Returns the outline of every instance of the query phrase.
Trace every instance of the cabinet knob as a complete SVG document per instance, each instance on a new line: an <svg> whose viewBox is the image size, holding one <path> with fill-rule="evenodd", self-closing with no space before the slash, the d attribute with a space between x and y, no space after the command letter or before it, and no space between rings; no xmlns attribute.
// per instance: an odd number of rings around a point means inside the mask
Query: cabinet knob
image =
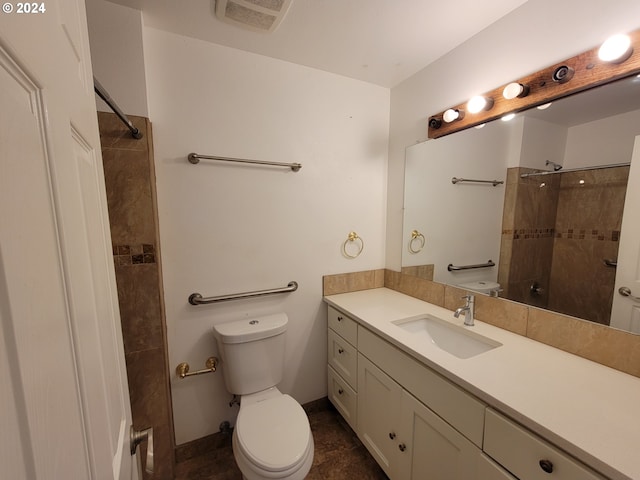
<svg viewBox="0 0 640 480"><path fill-rule="evenodd" d="M337 319L338 322L340 322L344 319L343 318L342 316L338 316Z"/></svg>
<svg viewBox="0 0 640 480"><path fill-rule="evenodd" d="M544 459L539 461L539 464L542 470L547 473L552 473L553 471L553 463L548 460Z"/></svg>
<svg viewBox="0 0 640 480"><path fill-rule="evenodd" d="M406 445L404 443L400 443L402 444L399 444L399 449L402 453L403 452L406 450Z"/></svg>
<svg viewBox="0 0 640 480"><path fill-rule="evenodd" d="M340 348L338 350L339 355L340 353L341 355L344 351L344 349Z"/></svg>
<svg viewBox="0 0 640 480"><path fill-rule="evenodd" d="M344 393L344 390L340 388L338 391L338 394L341 395Z"/></svg>
<svg viewBox="0 0 640 480"><path fill-rule="evenodd" d="M389 438L392 440L396 438L396 434L394 432L390 432L389 434Z"/></svg>

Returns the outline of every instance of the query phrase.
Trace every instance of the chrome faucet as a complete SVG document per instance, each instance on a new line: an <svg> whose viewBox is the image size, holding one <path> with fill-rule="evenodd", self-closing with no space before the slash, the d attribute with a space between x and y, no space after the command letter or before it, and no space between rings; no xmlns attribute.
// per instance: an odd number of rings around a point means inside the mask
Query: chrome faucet
<svg viewBox="0 0 640 480"><path fill-rule="evenodd" d="M466 305L462 307L457 308L454 313L454 317L459 318L460 314L464 314L465 318L464 323L465 326L474 326L475 304L475 295L467 295L460 298L466 299Z"/></svg>

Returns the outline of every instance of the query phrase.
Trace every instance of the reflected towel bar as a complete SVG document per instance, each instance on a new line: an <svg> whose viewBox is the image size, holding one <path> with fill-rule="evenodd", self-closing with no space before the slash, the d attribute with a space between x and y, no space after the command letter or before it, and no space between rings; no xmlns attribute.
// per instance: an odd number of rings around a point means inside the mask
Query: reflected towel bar
<svg viewBox="0 0 640 480"><path fill-rule="evenodd" d="M198 293L193 293L189 296L188 301L191 305L199 305L220 302L237 299L254 297L291 292L296 291L298 287L298 283L292 280L286 287L257 291L233 294L214 297L204 297Z"/></svg>
<svg viewBox="0 0 640 480"><path fill-rule="evenodd" d="M245 159L241 159L228 157L214 156L203 155L195 153L191 153L187 156L190 163L195 164L199 163L200 159L223 161L241 163L257 164L261 165L276 166L288 167L295 172L299 171L302 167L302 165L298 163L286 163L265 161Z"/></svg>
<svg viewBox="0 0 640 480"><path fill-rule="evenodd" d="M626 163L620 163L614 164L593 166L585 167L581 167L563 170L558 170L546 171L523 173L519 176L522 178L525 178L533 176L539 176L559 174L567 173L572 172L577 172L593 170L612 168L631 166L630 162Z"/></svg>
<svg viewBox="0 0 640 480"><path fill-rule="evenodd" d="M453 177L451 181L453 185L454 184L466 182L477 183L486 183L491 184L494 186L505 183L503 182L505 181L491 180L487 180L469 179Z"/></svg>
<svg viewBox="0 0 640 480"><path fill-rule="evenodd" d="M491 260L490 259L487 263L481 264L470 265L456 266L452 265L454 264L449 264L447 268L448 271L456 271L481 268L491 267L495 266L495 263Z"/></svg>

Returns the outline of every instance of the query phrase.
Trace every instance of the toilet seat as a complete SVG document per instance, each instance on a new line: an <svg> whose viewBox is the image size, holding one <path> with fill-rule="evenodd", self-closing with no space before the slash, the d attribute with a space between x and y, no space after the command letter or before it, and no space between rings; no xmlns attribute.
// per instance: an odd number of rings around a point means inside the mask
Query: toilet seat
<svg viewBox="0 0 640 480"><path fill-rule="evenodd" d="M294 472L304 464L312 447L313 443L307 416L301 406L291 397L285 394L269 398L241 407L236 423L234 435L237 444L246 460L265 473L287 472Z"/></svg>

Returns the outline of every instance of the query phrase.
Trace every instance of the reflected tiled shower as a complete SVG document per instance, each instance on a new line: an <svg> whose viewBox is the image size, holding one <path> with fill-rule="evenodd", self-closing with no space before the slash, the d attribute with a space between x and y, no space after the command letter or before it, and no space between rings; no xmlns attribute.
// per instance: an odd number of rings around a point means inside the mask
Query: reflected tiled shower
<svg viewBox="0 0 640 480"><path fill-rule="evenodd" d="M521 174L536 171L528 168L512 168L508 170L504 212L499 277L506 298L609 325L616 269L605 264L605 260L617 261L621 224L629 167L616 167L521 178Z"/></svg>

